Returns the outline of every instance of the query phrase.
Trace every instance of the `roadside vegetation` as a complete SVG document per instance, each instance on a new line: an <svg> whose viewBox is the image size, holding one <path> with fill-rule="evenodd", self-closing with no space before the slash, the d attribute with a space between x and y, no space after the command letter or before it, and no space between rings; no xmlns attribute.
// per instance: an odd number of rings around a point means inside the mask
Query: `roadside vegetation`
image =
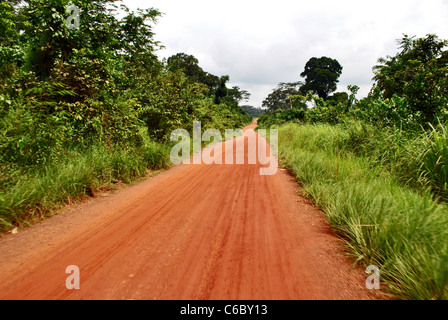
<svg viewBox="0 0 448 320"><path fill-rule="evenodd" d="M227 88L229 76L216 76L203 71L195 57L180 53L162 62L154 53L163 47L156 40L152 28L162 14L155 9L131 11L114 0L72 0L82 13L79 29L67 27L67 0L46 1L42 0L9 0L0 2L0 170L0 233L30 224L52 213L53 209L64 203L85 196L93 196L97 190L113 188L121 183L130 183L143 177L151 171L170 167L170 134L174 129L183 128L192 131L193 121L201 121L203 130L210 128L221 130L241 127L253 120L238 104L249 97L249 93L237 87Z"/></svg>
<svg viewBox="0 0 448 320"><path fill-rule="evenodd" d="M308 81L289 84L280 84L264 102L269 111L259 119L259 127L279 128L279 157L284 166L291 170L303 187L304 194L325 212L335 232L346 241L348 251L358 264L380 266L383 291L403 299L448 299L448 134L447 130L448 112L448 59L447 42L434 35L418 38L405 36L398 41L400 51L393 57L381 58L373 69L375 83L369 95L360 101L356 100L357 86L348 86L348 92L333 93L340 69L331 69L328 59L311 59L311 65L319 66L314 73L307 73L313 82Z"/></svg>

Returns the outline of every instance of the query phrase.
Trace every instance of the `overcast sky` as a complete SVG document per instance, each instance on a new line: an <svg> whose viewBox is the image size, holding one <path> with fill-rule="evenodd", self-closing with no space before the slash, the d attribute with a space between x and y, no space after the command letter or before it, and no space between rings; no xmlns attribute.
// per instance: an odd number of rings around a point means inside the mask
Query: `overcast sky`
<svg viewBox="0 0 448 320"><path fill-rule="evenodd" d="M354 84L361 87L358 99L366 96L371 88L372 68L376 63L378 58L396 54L397 50L396 40L405 34L421 37L433 32L443 39L448 39L448 0L377 0L373 1L347 0L332 1L326 0L278 0L274 1L254 0L148 0L127 0L123 2L132 9L152 7L158 9L164 14L154 28L156 40L160 41L166 48L157 54L162 58L181 52L193 55L199 60L199 65L206 71L218 76L230 75L229 87L236 85L252 94L247 104L260 107L262 102L279 82L292 82L303 80L300 76L307 61L313 57L327 56L338 60L343 67L343 71L339 84L338 91L347 91L347 85Z"/></svg>

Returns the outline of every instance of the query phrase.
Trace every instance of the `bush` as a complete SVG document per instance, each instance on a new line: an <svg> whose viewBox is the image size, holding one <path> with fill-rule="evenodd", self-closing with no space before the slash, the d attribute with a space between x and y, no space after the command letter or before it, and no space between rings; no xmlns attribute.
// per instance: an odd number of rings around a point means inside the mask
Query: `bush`
<svg viewBox="0 0 448 320"><path fill-rule="evenodd" d="M270 127L274 125L279 125L289 121L293 122L297 122L303 120L304 120L306 112L304 108L293 108L295 109L283 110L279 109L275 111L269 111L259 118L258 125L265 127Z"/></svg>

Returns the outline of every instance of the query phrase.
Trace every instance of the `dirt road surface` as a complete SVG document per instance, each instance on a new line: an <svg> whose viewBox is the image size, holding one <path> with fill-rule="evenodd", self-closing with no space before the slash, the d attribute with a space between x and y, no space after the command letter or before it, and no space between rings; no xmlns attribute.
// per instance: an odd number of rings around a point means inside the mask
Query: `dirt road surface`
<svg viewBox="0 0 448 320"><path fill-rule="evenodd" d="M322 213L298 195L298 186L286 171L280 170L274 175L259 175L260 164L246 164L241 165L215 164L179 165L137 184L111 194L103 195L82 203L17 234L9 234L0 238L0 299L77 299L254 300L373 299L372 293L364 287L367 276L362 270L352 268L352 264L343 251L343 243L334 236ZM66 280L70 275L65 268L72 265L78 266L80 273L80 289L67 290ZM247 137L255 135L264 140L253 131L255 123L245 129L245 135L234 140L246 139L246 160L248 151Z"/></svg>

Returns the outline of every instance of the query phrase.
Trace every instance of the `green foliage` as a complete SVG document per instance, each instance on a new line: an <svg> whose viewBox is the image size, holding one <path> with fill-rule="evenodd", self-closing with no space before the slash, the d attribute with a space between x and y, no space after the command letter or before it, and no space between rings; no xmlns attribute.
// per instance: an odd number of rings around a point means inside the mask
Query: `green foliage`
<svg viewBox="0 0 448 320"><path fill-rule="evenodd" d="M448 45L448 41L439 39L436 35L430 34L425 38L414 39L406 35L398 42L402 51L393 57L382 58L378 61L380 64L374 67L375 78L378 88L382 91L384 98L391 98L394 94L405 97L409 105L414 112L422 113L428 123L433 123L437 114L448 104L448 51L442 51Z"/></svg>
<svg viewBox="0 0 448 320"><path fill-rule="evenodd" d="M331 96L327 98L327 102L331 105L336 105L340 104L344 105L348 107L349 101L349 95L345 92L336 92Z"/></svg>
<svg viewBox="0 0 448 320"><path fill-rule="evenodd" d="M147 126L149 135L157 140L169 140L170 133L177 128L185 126L188 131L192 126L192 116L194 112L196 101L201 98L204 87L191 83L182 72L168 72L158 75L148 86L138 93L137 98L140 104L138 108L139 118L143 120Z"/></svg>
<svg viewBox="0 0 448 320"><path fill-rule="evenodd" d="M309 90L324 100L328 97L330 93L336 91L338 80L342 72L342 67L337 60L327 57L323 57L319 58L313 57L306 63L304 71L299 75L305 79L305 84L301 88L301 93L306 94Z"/></svg>
<svg viewBox="0 0 448 320"><path fill-rule="evenodd" d="M271 112L266 113L258 119L258 125L264 127L269 127L282 124L286 122L293 122L302 121L305 117L306 111L302 108L296 108L288 110L282 111L284 110L278 110Z"/></svg>
<svg viewBox="0 0 448 320"><path fill-rule="evenodd" d="M90 101L71 103L43 103L31 101L14 104L0 121L0 145L1 155L0 162L7 163L15 163L21 166L32 166L44 164L50 160L62 156L65 149L71 146L87 147L97 140L109 145L119 143L137 146L141 144L142 139L138 132L140 124L135 107L135 101L131 100L124 101L123 98L103 103L96 101Z"/></svg>
<svg viewBox="0 0 448 320"><path fill-rule="evenodd" d="M49 157L58 155L63 145L68 128L65 126L64 119L67 115L63 112L59 112L51 114L46 114L37 110L39 107L35 103L19 101L21 102L14 102L13 105L3 112L4 116L0 121L0 149L0 163L15 163L21 166L27 166L40 164L44 164Z"/></svg>
<svg viewBox="0 0 448 320"><path fill-rule="evenodd" d="M233 87L227 90L227 95L224 100L223 102L228 105L231 106L236 107L238 106L240 102L246 101L250 98L251 94L246 90L241 90L241 88L237 86L233 86Z"/></svg>
<svg viewBox="0 0 448 320"><path fill-rule="evenodd" d="M13 5L6 1L0 2L0 34L2 35L0 39L0 93L7 84L5 80L15 74L20 66L23 62L25 53L23 48L20 45L20 35L19 30L16 24L18 19L18 15L17 11Z"/></svg>
<svg viewBox="0 0 448 320"><path fill-rule="evenodd" d="M229 89L226 84L230 81L230 77L226 75L219 77L204 71L199 65L199 61L194 56L183 53L179 53L168 58L167 63L167 69L172 72L182 71L191 83L197 83L205 85L209 90L203 92L207 97L211 97L216 105L223 103L227 105L237 106L242 101L249 99L250 93L245 90L241 90L237 85Z"/></svg>
<svg viewBox="0 0 448 320"><path fill-rule="evenodd" d="M232 107L236 117L241 113L238 102L248 97L248 93L236 87L229 89L225 87L229 76L219 78L202 71L193 56L177 55L176 59L196 66L196 74L190 69L182 67L188 74L177 71L162 70L166 68L157 58L154 53L161 45L154 39L151 24L156 22L161 13L154 9L131 11L123 4L120 8L125 13L121 19L116 18L118 7L115 0L77 0L72 3L80 8L81 16L80 30L66 28L66 14L65 10L68 0L47 1L39 0L29 0L24 6L16 7L8 3L2 3L1 10L5 14L1 26L9 37L8 41L20 44L26 54L24 66L14 77L3 76L2 81L9 84L2 94L2 99L9 102L8 109L3 108L2 113L7 117L2 125L9 127L8 121L12 121L14 112L18 114L25 113L29 120L28 125L6 130L6 137L22 133L20 128L35 128L22 130L40 131L33 136L46 136L42 123L49 123L48 128L54 127L56 141L64 141L64 145L88 146L93 141L101 141L108 145L119 142L138 146L141 142L139 127L146 124L150 136L158 140L166 140L172 130L181 127L189 128L196 117L196 109L207 96ZM34 164L47 161L48 152L33 150L28 152L38 158L24 160L26 164ZM36 148L61 149L46 143L37 143L35 139L20 137L22 146L27 141ZM5 161L16 161L12 152L5 152ZM206 88L207 83L214 91L211 96ZM10 103L15 99L20 99L22 105ZM10 22L15 19L19 21L16 28ZM11 45L6 40L2 41L2 46ZM56 121L60 126L50 125ZM166 69L173 69L172 63ZM19 29L23 31L19 38Z"/></svg>
<svg viewBox="0 0 448 320"><path fill-rule="evenodd" d="M381 127L394 127L394 126L412 131L417 131L421 128L421 124L425 122L422 113L413 111L406 98L394 95L389 99L382 98L379 94L379 88L374 88L375 92L371 93L368 97L363 99L349 112L348 116L378 125Z"/></svg>
<svg viewBox="0 0 448 320"><path fill-rule="evenodd" d="M307 122L313 123L326 122L324 123L336 124L342 121L347 107L346 104L338 103L335 104L329 103L323 106L310 109L306 114L304 118Z"/></svg>
<svg viewBox="0 0 448 320"><path fill-rule="evenodd" d="M203 130L212 129L217 129L224 135L225 129L236 128L241 128L253 121L252 117L240 107L224 104L214 104L210 99L204 99L196 110L195 120L201 121Z"/></svg>
<svg viewBox="0 0 448 320"><path fill-rule="evenodd" d="M220 84L220 78L216 76L204 71L199 65L199 61L194 56L183 53L179 53L168 58L167 62L167 66L170 71L176 71L180 69L188 78L191 82L196 83L201 83L206 85L209 89L209 95L212 95L218 88Z"/></svg>
<svg viewBox="0 0 448 320"><path fill-rule="evenodd" d="M224 75L226 76L221 76L219 81L218 86L214 93L214 103L216 104L220 104L224 98L228 95L228 89L226 85L230 78L228 77L230 76Z"/></svg>
<svg viewBox="0 0 448 320"><path fill-rule="evenodd" d="M294 83L280 83L273 91L262 103L262 107L270 111L283 110L292 109L298 107L306 107L298 100L293 98L299 94L299 87L303 84L300 82L296 82Z"/></svg>
<svg viewBox="0 0 448 320"><path fill-rule="evenodd" d="M346 113L350 108L350 99L347 93L338 93L328 98L327 101L310 93L306 97L299 94L289 96L290 102L291 100L294 108L285 110L279 109L274 112L267 112L264 116L260 118L258 123L264 126L270 126L274 124L281 124L288 121L298 121L314 123L323 122L335 124L346 118ZM308 108L307 102L315 104L313 108Z"/></svg>

